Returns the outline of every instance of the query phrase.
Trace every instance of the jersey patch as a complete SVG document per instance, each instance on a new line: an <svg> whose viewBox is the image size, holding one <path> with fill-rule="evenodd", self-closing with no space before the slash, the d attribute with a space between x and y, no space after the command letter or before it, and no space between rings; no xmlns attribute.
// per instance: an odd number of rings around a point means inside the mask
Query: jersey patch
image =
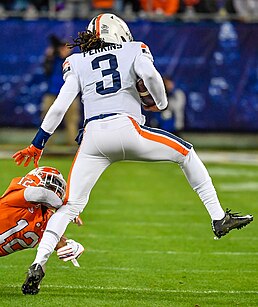
<svg viewBox="0 0 258 307"><path fill-rule="evenodd" d="M142 42L141 47L142 53L149 54L151 54L149 49L147 45L143 43Z"/></svg>
<svg viewBox="0 0 258 307"><path fill-rule="evenodd" d="M153 57L148 46L146 44L142 43L141 44L141 51L144 56L147 56L153 63Z"/></svg>
<svg viewBox="0 0 258 307"><path fill-rule="evenodd" d="M70 64L69 61L65 61L62 66L63 68L63 75L69 71L71 70Z"/></svg>

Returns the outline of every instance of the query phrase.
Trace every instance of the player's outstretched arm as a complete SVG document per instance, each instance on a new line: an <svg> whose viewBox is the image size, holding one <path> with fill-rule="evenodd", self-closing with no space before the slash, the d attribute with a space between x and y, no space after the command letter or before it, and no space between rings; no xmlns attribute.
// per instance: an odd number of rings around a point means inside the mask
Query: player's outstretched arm
<svg viewBox="0 0 258 307"><path fill-rule="evenodd" d="M63 202L59 196L53 191L41 186L29 186L31 187L27 187L24 191L24 197L27 202L38 204L41 204L49 208L53 208L58 209L63 203Z"/></svg>
<svg viewBox="0 0 258 307"><path fill-rule="evenodd" d="M19 165L25 160L24 167L28 166L33 158L34 162L34 166L38 168L38 162L42 154L44 146L49 138L54 132L57 127L61 122L66 112L79 92L79 87L77 79L74 75L71 75L66 78L65 82L60 91L56 99L53 104L48 111L42 123L42 124L32 142L30 146L15 153L13 157L17 165Z"/></svg>

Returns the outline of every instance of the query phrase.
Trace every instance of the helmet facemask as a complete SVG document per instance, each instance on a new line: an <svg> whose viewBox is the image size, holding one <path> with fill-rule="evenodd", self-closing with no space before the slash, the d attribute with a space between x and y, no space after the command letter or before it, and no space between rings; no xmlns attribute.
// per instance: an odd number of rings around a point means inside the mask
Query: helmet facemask
<svg viewBox="0 0 258 307"><path fill-rule="evenodd" d="M34 169L26 175L26 177L34 182L36 186L43 187L54 192L61 200L64 200L66 187L66 182L63 177L61 173L56 169L51 167L41 167Z"/></svg>

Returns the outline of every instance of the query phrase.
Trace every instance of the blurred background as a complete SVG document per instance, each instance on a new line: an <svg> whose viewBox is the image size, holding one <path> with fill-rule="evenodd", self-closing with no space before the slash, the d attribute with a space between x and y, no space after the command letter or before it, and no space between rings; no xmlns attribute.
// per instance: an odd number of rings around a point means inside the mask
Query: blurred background
<svg viewBox="0 0 258 307"><path fill-rule="evenodd" d="M169 108L161 113L146 113L148 125L165 129L181 136L201 148L208 148L256 150L258 146L257 134L258 126L258 0L62 0L8 0L0 2L0 27L1 31L0 52L0 145L3 149L19 144L29 144L41 122L46 111L53 102L63 82L61 67L63 61L70 53L65 44L77 36L78 31L83 31L92 17L101 12L112 12L123 18L128 23L135 40L144 42L149 46L154 57L154 64L163 77L169 100ZM83 121L78 96L61 126L50 142L49 147L53 144L76 147L74 140L77 130Z"/></svg>

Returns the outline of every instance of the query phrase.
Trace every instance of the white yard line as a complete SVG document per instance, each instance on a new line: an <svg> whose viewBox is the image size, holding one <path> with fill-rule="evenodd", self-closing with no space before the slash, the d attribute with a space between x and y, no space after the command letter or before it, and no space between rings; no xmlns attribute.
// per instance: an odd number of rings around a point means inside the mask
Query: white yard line
<svg viewBox="0 0 258 307"><path fill-rule="evenodd" d="M215 152L217 151L212 152L200 151L198 154L202 161L207 162L219 162L223 163L244 164L253 164L257 165L258 163L258 153L234 152Z"/></svg>
<svg viewBox="0 0 258 307"><path fill-rule="evenodd" d="M258 252L226 252L228 251L222 252L201 252L181 251L163 250L165 251L157 250L101 250L87 249L87 253L91 253L102 254L102 253L119 254L123 253L130 254L153 254L182 255L215 255L215 256L219 255L248 256L258 256Z"/></svg>
<svg viewBox="0 0 258 307"><path fill-rule="evenodd" d="M44 288L63 289L69 289L76 290L81 289L85 290L108 291L120 291L135 292L158 293L179 293L202 294L258 294L258 291L254 290L190 290L168 289L157 289L147 288L125 287L111 287L95 286L73 285L75 286L69 285L62 285L44 284ZM4 286L6 287L13 288L20 288L20 284L8 284Z"/></svg>
<svg viewBox="0 0 258 307"><path fill-rule="evenodd" d="M247 182L239 183L235 182L233 183L227 183L219 184L218 186L221 191L232 192L238 191L236 192L245 191L243 192L250 191L258 191L258 182L256 182L250 181L252 182Z"/></svg>

